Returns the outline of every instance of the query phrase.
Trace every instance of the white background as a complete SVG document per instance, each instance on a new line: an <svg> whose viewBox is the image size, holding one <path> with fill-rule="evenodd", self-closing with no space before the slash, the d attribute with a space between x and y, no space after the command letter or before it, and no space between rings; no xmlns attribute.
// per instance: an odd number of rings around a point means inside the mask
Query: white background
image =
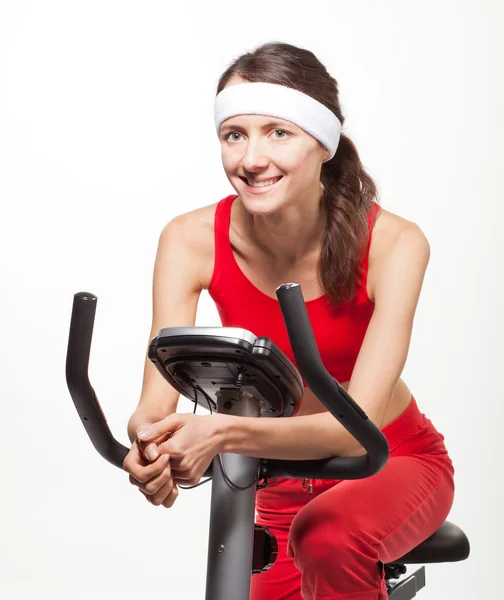
<svg viewBox="0 0 504 600"><path fill-rule="evenodd" d="M284 41L312 50L339 82L348 133L355 142L365 165L377 183L383 207L419 224L431 243L431 258L417 312L409 356L403 376L426 414L443 434L456 468L456 497L449 519L463 528L471 540L472 554L467 562L427 566L427 587L418 598L499 598L502 538L502 389L499 382L503 361L502 274L503 180L501 171L503 126L502 29L503 8L497 1L314 1L297 5L290 1L182 3L99 0L37 2L2 0L0 11L0 143L1 393L0 596L9 600L204 598L210 485L182 492L172 510L151 506L121 471L104 462L92 448L71 401L65 382L66 347L73 293L86 290L99 296L89 373L113 432L126 445L126 424L138 401L150 326L152 268L160 230L174 215L214 202L234 192L224 175L213 120L213 102L218 78L233 59L267 41ZM221 322L207 293L202 294L196 325L217 325ZM178 411L192 412L192 404L181 398Z"/></svg>

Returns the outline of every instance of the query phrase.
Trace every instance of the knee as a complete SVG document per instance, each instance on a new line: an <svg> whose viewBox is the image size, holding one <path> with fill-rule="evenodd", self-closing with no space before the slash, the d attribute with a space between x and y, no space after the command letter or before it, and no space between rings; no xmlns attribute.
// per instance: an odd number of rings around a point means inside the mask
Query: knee
<svg viewBox="0 0 504 600"><path fill-rule="evenodd" d="M355 515L347 513L343 514L333 510L329 512L318 511L310 504L303 508L295 517L290 527L287 549L287 554L302 566L314 561L318 564L325 563L346 562L348 558L356 554L377 557L376 541L363 524Z"/></svg>
<svg viewBox="0 0 504 600"><path fill-rule="evenodd" d="M289 556L304 563L306 558L319 561L330 558L334 561L334 552L344 544L347 533L344 522L335 512L330 514L320 509L316 511L310 503L299 511L292 522L289 532L287 551Z"/></svg>

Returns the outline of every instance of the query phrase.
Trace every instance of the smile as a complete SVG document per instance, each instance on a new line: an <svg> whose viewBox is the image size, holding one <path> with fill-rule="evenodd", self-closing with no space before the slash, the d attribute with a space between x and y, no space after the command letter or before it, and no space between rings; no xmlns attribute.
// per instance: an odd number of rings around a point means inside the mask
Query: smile
<svg viewBox="0 0 504 600"><path fill-rule="evenodd" d="M264 193L274 188L283 178L283 175L278 178L273 178L269 180L263 182L259 182L252 185L250 185L246 179L241 177L240 178L245 184L248 191L252 193Z"/></svg>

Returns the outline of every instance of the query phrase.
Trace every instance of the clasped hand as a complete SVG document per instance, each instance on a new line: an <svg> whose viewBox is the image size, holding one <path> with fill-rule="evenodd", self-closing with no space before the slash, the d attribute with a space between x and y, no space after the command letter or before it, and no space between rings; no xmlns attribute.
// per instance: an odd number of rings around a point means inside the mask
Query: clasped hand
<svg viewBox="0 0 504 600"><path fill-rule="evenodd" d="M139 487L146 497L155 505L162 504L167 507L172 506L178 494L177 485L189 486L197 484L212 462L213 458L221 451L222 438L219 425L221 415L195 415L191 413L173 413L160 421L144 426L140 426L136 431L137 438L123 464L124 469L130 473L130 481ZM142 464L140 454L145 457Z"/></svg>
<svg viewBox="0 0 504 600"><path fill-rule="evenodd" d="M154 453L149 456L152 460L157 458L156 452L161 455L168 454L175 483L180 484L193 485L199 482L215 456L219 453L221 440L217 433L216 422L218 415L196 415L189 413L173 413L162 420L151 425L147 430L137 431L137 438L144 443L151 442L164 436L169 435L167 440L159 444L149 444L148 452L152 449Z"/></svg>

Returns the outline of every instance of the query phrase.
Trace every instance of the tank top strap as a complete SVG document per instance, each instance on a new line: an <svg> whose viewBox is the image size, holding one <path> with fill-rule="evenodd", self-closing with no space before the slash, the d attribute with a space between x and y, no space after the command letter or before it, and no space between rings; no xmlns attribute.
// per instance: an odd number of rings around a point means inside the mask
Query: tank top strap
<svg viewBox="0 0 504 600"><path fill-rule="evenodd" d="M379 203L373 202L372 208L368 213L367 218L368 224L369 234L366 251L364 258L361 264L361 267L367 275L369 254L372 237L373 231L373 217L375 217L380 209Z"/></svg>
<svg viewBox="0 0 504 600"><path fill-rule="evenodd" d="M211 294L220 281L224 283L223 278L229 278L236 268L229 237L229 233L231 218L231 207L237 195L231 195L220 200L216 207L214 221L214 268L212 278L208 290Z"/></svg>
<svg viewBox="0 0 504 600"><path fill-rule="evenodd" d="M231 195L218 202L215 213L214 229L215 237L215 242L221 246L229 236L229 231L231 216L231 209L235 196Z"/></svg>

